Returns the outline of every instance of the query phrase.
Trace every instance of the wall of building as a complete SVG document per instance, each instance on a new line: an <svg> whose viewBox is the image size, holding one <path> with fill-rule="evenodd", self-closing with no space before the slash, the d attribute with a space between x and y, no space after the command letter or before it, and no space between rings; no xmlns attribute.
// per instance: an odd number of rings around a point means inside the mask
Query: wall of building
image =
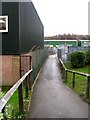
<svg viewBox="0 0 90 120"><path fill-rule="evenodd" d="M2 53L3 55L7 55L18 54L19 52L19 28L18 23L19 25L18 16L19 18L18 14L18 10L19 8L18 7L19 3L15 2L2 2L2 15L8 15L8 32L6 33L2 33Z"/></svg>
<svg viewBox="0 0 90 120"><path fill-rule="evenodd" d="M36 11L32 2L2 2L2 15L8 15L8 32L6 33L2 33L2 54L0 51L0 54L7 55L16 55L29 52L33 47L33 46L42 47L44 46L44 28L42 23Z"/></svg>
<svg viewBox="0 0 90 120"><path fill-rule="evenodd" d="M20 58L21 57L17 56L8 55L10 56L3 55L5 56L0 56L1 59L2 57L2 71L1 70L0 72L2 72L2 84L4 86L11 86L17 82L19 80L20 76Z"/></svg>
<svg viewBox="0 0 90 120"><path fill-rule="evenodd" d="M19 27L20 35L19 33L20 48L20 53L22 53L28 51L34 46L39 46L43 47L44 43L44 30L43 25L35 9L33 4L31 3L33 2L25 2L27 3L22 2L20 3L19 4Z"/></svg>
<svg viewBox="0 0 90 120"><path fill-rule="evenodd" d="M36 11L32 2L3 2L3 0L2 0L2 4L0 1L0 7L2 7L2 9L0 8L2 10L0 13L0 15L6 16L7 14L8 18L8 32L6 33L0 33L0 44L2 48L0 51L1 56L0 57L2 60L1 66L0 73L2 72L2 85L5 86L11 86L17 82L20 78L20 55L27 53L35 46L38 47L43 47L44 45L44 28L42 23ZM21 61L21 65L22 75L26 73L30 68L30 61L29 57L22 57Z"/></svg>
<svg viewBox="0 0 90 120"><path fill-rule="evenodd" d="M27 54L22 55L21 59L20 57L21 56L7 55L9 56L6 55L0 56L0 62L2 65L2 67L0 67L0 73L3 73L0 75L2 75L0 79L1 85L6 86L11 86L15 84L21 77L20 76L20 69L21 71L21 76L22 76L29 70L30 70L31 65L30 52L28 56L26 56ZM21 64L20 63L20 58L21 60ZM20 68L20 64L21 66Z"/></svg>
<svg viewBox="0 0 90 120"><path fill-rule="evenodd" d="M22 54L21 57L21 76L22 76L31 69L31 54L29 53L25 54Z"/></svg>
<svg viewBox="0 0 90 120"><path fill-rule="evenodd" d="M2 34L0 32L0 53L2 53ZM2 2L0 0L0 17L2 14Z"/></svg>

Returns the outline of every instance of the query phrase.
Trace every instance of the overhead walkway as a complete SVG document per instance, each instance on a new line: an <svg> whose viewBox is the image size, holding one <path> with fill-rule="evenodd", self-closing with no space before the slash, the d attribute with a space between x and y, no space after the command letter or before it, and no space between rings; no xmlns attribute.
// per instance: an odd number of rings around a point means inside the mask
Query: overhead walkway
<svg viewBox="0 0 90 120"><path fill-rule="evenodd" d="M60 68L59 70L57 56L55 55L50 55L45 64L42 70L34 87L33 93L32 96L31 104L30 109L29 118L88 118L88 104L83 101L82 100L81 98L68 87L63 83L60 73Z"/></svg>

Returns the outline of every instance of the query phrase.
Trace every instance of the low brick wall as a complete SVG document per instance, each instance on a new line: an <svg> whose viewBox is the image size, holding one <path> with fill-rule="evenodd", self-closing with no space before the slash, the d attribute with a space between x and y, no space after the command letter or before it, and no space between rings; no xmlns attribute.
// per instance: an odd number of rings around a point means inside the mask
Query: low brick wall
<svg viewBox="0 0 90 120"><path fill-rule="evenodd" d="M5 86L11 86L17 82L19 80L20 76L20 57L18 56L11 56L13 55L9 56L3 56L5 55L1 56L0 57L1 59L2 57L2 69L0 69L0 73L2 73L2 85Z"/></svg>
<svg viewBox="0 0 90 120"><path fill-rule="evenodd" d="M21 56L21 73L22 77L26 72L28 72L29 69L30 71L31 67L31 61L30 56L31 55L25 54Z"/></svg>
<svg viewBox="0 0 90 120"><path fill-rule="evenodd" d="M0 57L0 86L13 86L20 78L20 56L8 55L3 55L1 56ZM23 54L21 57L21 72L22 76L29 70L31 66L30 67L31 64L30 53L28 54Z"/></svg>

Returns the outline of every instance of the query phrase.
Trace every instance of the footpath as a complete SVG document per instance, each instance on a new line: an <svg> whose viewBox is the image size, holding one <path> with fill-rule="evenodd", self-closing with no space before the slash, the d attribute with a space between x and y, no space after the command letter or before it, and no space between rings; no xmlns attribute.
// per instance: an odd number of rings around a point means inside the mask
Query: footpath
<svg viewBox="0 0 90 120"><path fill-rule="evenodd" d="M50 55L47 60L41 71L37 81L34 87L30 109L29 118L88 118L88 104L86 102L82 101L82 99L67 86L63 82L61 77L60 70L58 66L58 62L57 57L56 55Z"/></svg>

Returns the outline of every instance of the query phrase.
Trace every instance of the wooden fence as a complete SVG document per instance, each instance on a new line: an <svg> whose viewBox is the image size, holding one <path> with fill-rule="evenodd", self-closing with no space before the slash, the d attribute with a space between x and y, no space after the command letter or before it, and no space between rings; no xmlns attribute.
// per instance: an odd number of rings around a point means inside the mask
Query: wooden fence
<svg viewBox="0 0 90 120"><path fill-rule="evenodd" d="M77 74L83 76L87 77L86 78L86 82L87 80L86 85L86 98L89 99L90 97L90 74L87 74L79 72L66 69L66 68L61 59L59 57L60 69L61 67L62 78L63 78L65 83L67 83L68 72L72 73L72 87L74 90L75 86L75 75Z"/></svg>

